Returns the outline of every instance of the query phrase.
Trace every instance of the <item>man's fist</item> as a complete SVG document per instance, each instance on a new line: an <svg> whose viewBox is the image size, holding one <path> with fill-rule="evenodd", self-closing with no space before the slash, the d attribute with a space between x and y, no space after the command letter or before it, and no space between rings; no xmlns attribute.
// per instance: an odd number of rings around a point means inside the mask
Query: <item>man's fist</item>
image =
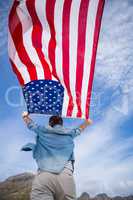
<svg viewBox="0 0 133 200"><path fill-rule="evenodd" d="M23 119L24 118L29 116L29 113L26 111L25 110L22 114Z"/></svg>

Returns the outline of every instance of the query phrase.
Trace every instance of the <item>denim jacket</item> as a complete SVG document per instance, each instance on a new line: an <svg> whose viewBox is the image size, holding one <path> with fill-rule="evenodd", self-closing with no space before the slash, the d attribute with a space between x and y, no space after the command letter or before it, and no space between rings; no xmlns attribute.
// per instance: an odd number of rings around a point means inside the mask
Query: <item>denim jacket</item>
<svg viewBox="0 0 133 200"><path fill-rule="evenodd" d="M74 162L74 156L73 151L74 147L74 143L73 139L80 134L81 131L80 128L69 130L59 125L54 126L53 128L49 126L47 127L40 126L36 124L33 121L28 124L28 128L36 133L36 144L29 143L22 147L23 152L24 151L28 151L32 150L33 154L33 158L37 161L38 169L55 173L60 173L63 169L66 164L69 160L73 160Z"/></svg>

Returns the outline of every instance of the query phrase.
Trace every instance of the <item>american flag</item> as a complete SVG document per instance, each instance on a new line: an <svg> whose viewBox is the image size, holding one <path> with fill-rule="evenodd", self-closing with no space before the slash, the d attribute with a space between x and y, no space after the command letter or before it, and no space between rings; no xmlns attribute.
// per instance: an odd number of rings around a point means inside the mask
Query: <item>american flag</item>
<svg viewBox="0 0 133 200"><path fill-rule="evenodd" d="M30 113L59 114L63 116L85 118L89 118L90 103L96 56L99 35L104 4L104 0L14 0L9 16L9 56L12 67L23 89L24 96L27 103L27 108ZM57 93L55 94L55 86L57 86ZM48 89L45 88L48 84ZM41 96L41 100L36 100L40 98ZM56 96L56 100L53 99ZM60 104L58 101L60 98Z"/></svg>

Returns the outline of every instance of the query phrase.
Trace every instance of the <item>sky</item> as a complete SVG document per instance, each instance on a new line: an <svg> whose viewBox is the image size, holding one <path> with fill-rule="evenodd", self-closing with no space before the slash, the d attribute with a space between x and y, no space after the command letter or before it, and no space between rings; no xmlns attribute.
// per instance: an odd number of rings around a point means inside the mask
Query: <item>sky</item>
<svg viewBox="0 0 133 200"><path fill-rule="evenodd" d="M85 130L82 135L75 140L75 156L76 160L75 165L75 173L74 173L78 195L85 191L89 193L92 197L98 193L106 193L111 196L121 195L123 196L133 194L133 105L133 64L133 37L132 33L133 27L133 0L106 0L103 16L102 24L98 48L97 55L93 88L91 103L91 111L90 116L93 121L93 125ZM26 109L18 82L12 71L8 60L7 45L7 17L11 4L11 0L0 1L0 112L0 182L10 176L25 172L35 172L37 167L35 162L32 158L31 153L20 152L21 147L27 142L34 141L34 133L28 131L23 122L21 116L22 111ZM64 119L64 125L67 127L77 127L83 120L70 119ZM48 124L48 117L40 116L35 116L34 119L41 124Z"/></svg>

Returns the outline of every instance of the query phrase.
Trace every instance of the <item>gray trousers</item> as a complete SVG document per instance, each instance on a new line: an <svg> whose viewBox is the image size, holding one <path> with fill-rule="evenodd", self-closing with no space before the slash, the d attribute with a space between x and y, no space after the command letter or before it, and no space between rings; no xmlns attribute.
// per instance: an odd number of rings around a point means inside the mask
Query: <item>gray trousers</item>
<svg viewBox="0 0 133 200"><path fill-rule="evenodd" d="M32 187L31 196L31 200L76 200L76 192L74 180L72 171L66 168L59 174L55 174L47 172L41 172L37 174L33 182Z"/></svg>

